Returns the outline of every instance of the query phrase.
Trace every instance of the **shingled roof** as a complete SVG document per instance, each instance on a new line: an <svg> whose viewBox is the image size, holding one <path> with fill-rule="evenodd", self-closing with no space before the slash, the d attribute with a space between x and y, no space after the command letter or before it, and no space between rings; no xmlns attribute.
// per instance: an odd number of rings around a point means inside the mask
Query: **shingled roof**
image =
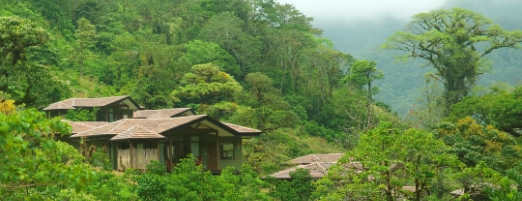
<svg viewBox="0 0 522 201"><path fill-rule="evenodd" d="M246 127L235 124L225 122L221 122L225 125L229 127L239 133L244 134L259 134L263 132L261 130Z"/></svg>
<svg viewBox="0 0 522 201"><path fill-rule="evenodd" d="M160 134L164 132L193 122L207 117L207 115L193 115L187 116L173 118L161 119L124 119L113 122L106 125L95 128L82 132L76 134L71 136L71 138L84 137L98 136L105 135L119 135L127 131L136 126L140 126L149 130L155 133Z"/></svg>
<svg viewBox="0 0 522 201"><path fill-rule="evenodd" d="M117 135L111 138L111 141L123 140L128 139L164 139L165 137L154 131L143 126L139 124L138 125L130 127L128 130L124 131Z"/></svg>
<svg viewBox="0 0 522 201"><path fill-rule="evenodd" d="M343 155L343 153L330 153L326 154L311 154L299 157L292 160L287 163L291 164L308 164L316 162L325 162L336 163Z"/></svg>
<svg viewBox="0 0 522 201"><path fill-rule="evenodd" d="M69 109L73 109L85 107L102 107L120 101L124 99L129 98L129 96L111 96L111 97L89 98L71 98L54 103L43 109L44 110L54 110Z"/></svg>
<svg viewBox="0 0 522 201"><path fill-rule="evenodd" d="M72 134L76 134L82 132L98 127L103 126L109 124L109 122L97 121L76 121L62 120L67 123L71 126L72 130Z"/></svg>
<svg viewBox="0 0 522 201"><path fill-rule="evenodd" d="M187 111L191 110L191 108L174 108L170 109L166 109L150 110L141 110L135 111L133 117L136 118L156 119L169 118L170 118L183 113Z"/></svg>
<svg viewBox="0 0 522 201"><path fill-rule="evenodd" d="M305 169L309 171L311 177L314 178L320 178L324 177L327 173L328 169L332 166L336 164L327 162L326 163L320 162L315 162L313 163L303 165L299 165L295 167L289 168L272 174L269 176L279 179L291 179L290 172L294 172L298 169Z"/></svg>

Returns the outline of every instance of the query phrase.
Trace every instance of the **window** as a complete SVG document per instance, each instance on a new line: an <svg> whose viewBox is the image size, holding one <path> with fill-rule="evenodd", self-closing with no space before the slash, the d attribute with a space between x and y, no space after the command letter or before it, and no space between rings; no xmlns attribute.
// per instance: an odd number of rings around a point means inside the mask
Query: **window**
<svg viewBox="0 0 522 201"><path fill-rule="evenodd" d="M143 144L144 157L147 162L147 163L151 160L155 159L156 155L155 153L157 149L157 144L150 143L147 143Z"/></svg>
<svg viewBox="0 0 522 201"><path fill-rule="evenodd" d="M191 151L192 155L196 158L199 158L200 154L199 149L199 138L198 136L195 136L191 137Z"/></svg>
<svg viewBox="0 0 522 201"><path fill-rule="evenodd" d="M129 144L125 143L120 143L119 145L119 149L129 149Z"/></svg>
<svg viewBox="0 0 522 201"><path fill-rule="evenodd" d="M230 143L222 143L220 146L220 151L221 159L226 160L234 160L234 144Z"/></svg>
<svg viewBox="0 0 522 201"><path fill-rule="evenodd" d="M110 108L109 111L109 120L107 121L112 122L114 121L114 112L112 108Z"/></svg>

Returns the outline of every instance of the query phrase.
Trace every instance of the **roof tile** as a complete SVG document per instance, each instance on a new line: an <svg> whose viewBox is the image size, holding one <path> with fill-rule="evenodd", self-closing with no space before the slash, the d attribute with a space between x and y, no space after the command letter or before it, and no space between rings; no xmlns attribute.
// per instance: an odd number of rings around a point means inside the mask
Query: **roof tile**
<svg viewBox="0 0 522 201"><path fill-rule="evenodd" d="M263 133L260 130L247 127L242 126L235 124L224 122L222 122L222 123L239 133L245 134L246 133L250 133L254 134L259 133Z"/></svg>
<svg viewBox="0 0 522 201"><path fill-rule="evenodd" d="M54 103L51 104L47 107L42 110L51 110L70 109L74 109L80 107L102 107L113 103L124 99L130 97L128 96L111 96L111 97L89 98L71 98Z"/></svg>
<svg viewBox="0 0 522 201"><path fill-rule="evenodd" d="M179 127L200 119L207 117L206 115L193 115L187 116L173 118L157 119L124 119L113 122L106 125L95 128L82 132L76 134L71 136L72 138L81 137L86 137L106 135L119 135L138 125L153 132L160 134L171 129Z"/></svg>
<svg viewBox="0 0 522 201"><path fill-rule="evenodd" d="M337 162L343 155L343 153L330 153L326 154L311 154L299 157L289 161L289 164L309 164L315 162Z"/></svg>
<svg viewBox="0 0 522 201"><path fill-rule="evenodd" d="M170 109L166 109L150 110L139 110L134 112L134 118L140 118L153 119L170 118L185 112L191 110L190 108L174 108Z"/></svg>
<svg viewBox="0 0 522 201"><path fill-rule="evenodd" d="M130 139L164 139L165 137L154 131L143 126L139 124L136 125L131 127L127 130L122 132L119 134L111 138L111 141L121 140Z"/></svg>

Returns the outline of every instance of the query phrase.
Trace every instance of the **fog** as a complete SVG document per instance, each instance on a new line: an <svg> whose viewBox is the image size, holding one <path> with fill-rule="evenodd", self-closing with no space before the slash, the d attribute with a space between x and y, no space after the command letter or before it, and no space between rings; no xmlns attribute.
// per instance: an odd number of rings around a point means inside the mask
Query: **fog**
<svg viewBox="0 0 522 201"><path fill-rule="evenodd" d="M469 9L479 13L491 19L505 28L510 29L522 29L522 14L522 0L277 0L281 3L290 3L306 15L314 18L313 25L323 30L323 37L330 39L336 48L354 56L358 59L369 59L377 62L377 67L384 72L384 78L376 83L380 89L376 99L391 105L394 111L404 114L416 104L422 93L425 73L432 70L422 62L396 62L394 58L396 55L380 48L387 38L395 32L403 30L413 15L435 9L458 7ZM522 67L522 59L520 59L520 51L510 50L505 50L491 55L492 69L485 75L480 77L479 83L486 86L499 81L515 84L522 84Z"/></svg>
<svg viewBox="0 0 522 201"><path fill-rule="evenodd" d="M389 16L401 19L406 19L417 13L437 8L439 8L445 4L446 0L376 0L279 0L280 3L288 3L293 5L305 14L314 18L319 21L336 19L344 21L361 20L376 19Z"/></svg>

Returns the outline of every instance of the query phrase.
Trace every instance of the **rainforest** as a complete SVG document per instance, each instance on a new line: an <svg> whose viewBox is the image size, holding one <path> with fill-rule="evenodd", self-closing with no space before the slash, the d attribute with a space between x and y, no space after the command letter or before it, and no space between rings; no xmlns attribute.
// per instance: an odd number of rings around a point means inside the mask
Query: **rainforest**
<svg viewBox="0 0 522 201"><path fill-rule="evenodd" d="M490 1L448 0L441 6L416 13L407 18L386 17L378 20L360 20L314 19L291 3L268 0L0 0L0 200L71 201L247 201L251 200L296 201L444 200L522 201L522 23L518 8L522 9L522 2L511 0ZM173 167L163 159L174 154L162 140L158 146L158 160L150 160L140 168L118 169L115 150L122 148L110 141L105 149L95 146L89 136L71 140L77 133L74 121L98 129L93 123L108 125L130 120L155 122L153 117L136 117L139 111L165 111L171 108L182 109L203 120L187 127L219 133L224 132L240 135L239 144L203 146L203 138L188 138L182 157ZM201 160L207 149L216 149L219 160L239 159L238 165L223 165L219 172L211 171ZM99 114L114 102L102 104L103 97L123 97L125 115L114 120L112 108L102 123ZM154 130L161 139L166 135L146 125L139 134L149 134ZM99 131L103 135L120 134L113 129L109 132ZM309 157L311 162L294 162ZM147 149L146 145L138 145L137 150ZM58 108L61 112L52 113L51 107ZM168 119L186 118L172 115ZM360 1L347 1L354 6ZM333 154L339 157L324 160Z"/></svg>

